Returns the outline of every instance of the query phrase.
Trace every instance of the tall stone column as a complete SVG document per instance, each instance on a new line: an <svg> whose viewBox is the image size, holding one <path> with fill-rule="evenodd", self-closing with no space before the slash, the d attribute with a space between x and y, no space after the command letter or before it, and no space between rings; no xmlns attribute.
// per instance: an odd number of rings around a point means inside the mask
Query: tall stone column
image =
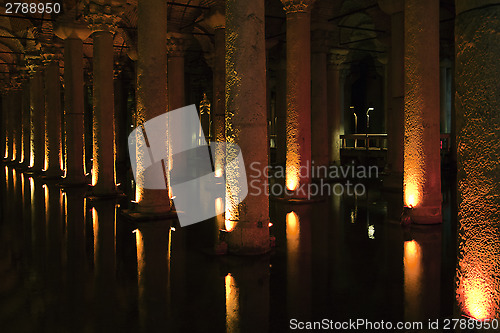
<svg viewBox="0 0 500 333"><path fill-rule="evenodd" d="M84 158L85 154L84 149L84 87L83 56L83 42L91 32L85 26L70 22L72 23L62 23L60 27L56 31L57 35L64 40L64 78L65 84L64 93L65 111L64 109L66 172L65 183L69 185L85 184L86 180L84 168Z"/></svg>
<svg viewBox="0 0 500 333"><path fill-rule="evenodd" d="M287 84L286 63L286 49L283 43L281 43L279 49L278 61L276 71L276 115L277 119L276 124L276 164L282 167L286 166L286 154L287 146L286 142L287 140L286 129L287 107L287 95L286 88ZM279 180L282 181L284 187L284 180Z"/></svg>
<svg viewBox="0 0 500 333"><path fill-rule="evenodd" d="M169 110L174 110L185 106L185 89L184 66L184 58L186 38L183 34L171 32L167 36L168 70L167 68L168 84L168 98Z"/></svg>
<svg viewBox="0 0 500 333"><path fill-rule="evenodd" d="M26 79L22 87L22 99L21 103L22 111L22 146L21 150L22 154L22 160L21 160L23 168L28 168L30 164L31 158L31 129L30 90L29 79L28 73L25 72L24 75Z"/></svg>
<svg viewBox="0 0 500 333"><path fill-rule="evenodd" d="M1 136L0 141L2 145L2 158L7 161L8 155L8 103L8 97L7 93L6 88L5 86L2 86L1 100L2 104L2 111Z"/></svg>
<svg viewBox="0 0 500 333"><path fill-rule="evenodd" d="M41 69L41 57L38 55L31 55L28 57L28 61L30 72L30 94L31 116L31 163L32 171L36 172L40 172L44 169L45 155L45 98L43 90L43 73Z"/></svg>
<svg viewBox="0 0 500 333"><path fill-rule="evenodd" d="M5 154L4 156L6 161L11 161L13 154L13 150L12 127L13 129L12 120L12 116L11 105L12 95L11 86L3 88L5 89L2 92L2 112L5 116L4 115L5 137Z"/></svg>
<svg viewBox="0 0 500 333"><path fill-rule="evenodd" d="M389 188L402 189L403 170L404 134L404 68L405 37L404 22L404 0L378 0L379 5L384 12L390 15L391 23L391 35L389 61L390 89L389 96L392 98L387 102L390 103L386 126L388 136L387 149L387 176L384 180L384 186Z"/></svg>
<svg viewBox="0 0 500 333"><path fill-rule="evenodd" d="M244 0L227 0L226 6L226 141L239 145L243 156L246 170L250 170L250 164L254 163L260 170L268 166L268 153L266 90L265 37L264 23L265 19L265 9L263 0L248 1ZM270 247L269 234L269 208L267 180L267 176L261 171L257 177L252 179L258 183L261 189L260 193L250 191L244 201L238 204L233 204L231 194L226 194L226 229L229 233L227 239L230 252L242 254L260 254L268 251ZM239 178L238 170L227 168L226 173L226 184L234 184ZM233 160L236 156L233 149L227 149L227 159Z"/></svg>
<svg viewBox="0 0 500 333"><path fill-rule="evenodd" d="M335 164L339 165L341 161L340 151L341 147L341 140L340 138L342 126L341 122L344 109L343 105L342 72L342 65L347 58L348 50L342 49L331 49L329 55L328 76L327 74L328 98L328 115L329 135L328 139L329 145L329 162Z"/></svg>
<svg viewBox="0 0 500 333"><path fill-rule="evenodd" d="M311 66L310 61L311 57L310 50L310 7L314 0L281 0L286 11L287 23L287 112L286 130L287 134L286 169L286 186L289 191L296 191L302 186L310 183L310 175L309 171L311 164ZM306 191L297 191L293 196L299 198L307 196Z"/></svg>
<svg viewBox="0 0 500 333"><path fill-rule="evenodd" d="M137 102L136 121L138 126L155 117L163 114L168 110L167 95L167 34L166 30L167 24L167 3L162 0L153 0L146 3L138 2L138 50L137 73ZM143 213L151 213L156 214L169 212L171 208L171 202L167 190L155 190L143 188L137 183L136 194L137 210ZM154 177L154 172L166 172L164 163L158 163L144 171L144 178ZM146 147L138 146L136 154L138 163L142 163L147 157L143 155L148 153ZM168 139L164 138L166 145ZM167 179L165 181L168 190Z"/></svg>
<svg viewBox="0 0 500 333"><path fill-rule="evenodd" d="M62 159L61 155L62 151L61 143L62 119L60 85L60 79L58 55L53 53L46 53L43 60L45 67L44 71L45 97L45 158L45 171L44 176L50 178L57 178L62 176Z"/></svg>
<svg viewBox="0 0 500 333"><path fill-rule="evenodd" d="M500 71L498 56L500 49L500 36L497 31L500 24L500 1L496 0L469 1L456 0L455 40L455 75L456 91L455 100L457 124L458 170L459 243L457 277L457 299L461 312L475 319L500 319L500 277L498 273L498 264L500 260L500 196L500 130L500 89L498 82Z"/></svg>
<svg viewBox="0 0 500 333"><path fill-rule="evenodd" d="M432 0L405 0L405 114L404 151L404 171L403 190L405 206L412 207L411 215L414 222L424 224L441 223L441 189L440 166L439 99L439 3Z"/></svg>
<svg viewBox="0 0 500 333"><path fill-rule="evenodd" d="M92 177L93 195L100 196L112 195L116 194L115 177L115 173L114 132L114 116L113 55L113 30L116 25L117 17L113 15L111 6L101 6L95 5L91 10L89 18L93 41L93 154Z"/></svg>
<svg viewBox="0 0 500 333"><path fill-rule="evenodd" d="M316 30L312 32L311 76L311 125L313 129L311 136L312 148L311 156L313 161L316 166L329 166L329 143L328 104L327 70L327 55L328 51L326 43L327 31L323 30Z"/></svg>
<svg viewBox="0 0 500 333"><path fill-rule="evenodd" d="M223 12L223 8L217 8L207 20L207 24L213 29L214 37L213 72L213 95L212 110L213 132L213 141L218 142L225 142L225 51L225 18ZM217 148L214 158L214 163L217 176L222 176L225 154L221 144L221 146Z"/></svg>
<svg viewBox="0 0 500 333"><path fill-rule="evenodd" d="M22 136L22 85L20 77L14 77L11 90L11 104L9 112L11 113L12 118L11 134L12 132L12 161L17 162L21 162Z"/></svg>

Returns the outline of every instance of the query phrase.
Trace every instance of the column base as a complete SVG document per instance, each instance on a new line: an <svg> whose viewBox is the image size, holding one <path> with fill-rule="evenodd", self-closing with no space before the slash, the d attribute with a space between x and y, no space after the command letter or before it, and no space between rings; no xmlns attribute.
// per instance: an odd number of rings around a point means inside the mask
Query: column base
<svg viewBox="0 0 500 333"><path fill-rule="evenodd" d="M409 216L412 223L417 224L438 224L442 223L442 216L441 205L437 206L431 206L415 207L409 210Z"/></svg>
<svg viewBox="0 0 500 333"><path fill-rule="evenodd" d="M226 233L225 240L228 245L228 253L238 255L260 255L268 253L271 249L271 244L268 225L269 221L253 222L248 222L238 221L234 229Z"/></svg>

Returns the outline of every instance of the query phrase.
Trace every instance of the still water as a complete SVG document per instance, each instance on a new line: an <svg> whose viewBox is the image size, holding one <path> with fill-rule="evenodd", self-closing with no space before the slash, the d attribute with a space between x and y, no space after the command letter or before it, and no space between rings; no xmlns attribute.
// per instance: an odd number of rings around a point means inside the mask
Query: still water
<svg viewBox="0 0 500 333"><path fill-rule="evenodd" d="M276 246L270 254L257 257L216 256L207 250L213 245L213 227L217 221L208 221L184 228L175 227L175 220L135 223L126 219L120 212L127 204L126 199L91 200L85 197L85 188L60 188L56 182L33 177L9 167L0 167L1 178L5 180L1 189L0 255L0 332L289 332L291 319L299 322L328 320L341 321L360 318L372 321L419 321L456 316L455 295L456 243L456 191L444 182L443 203L444 224L440 225L403 228L395 221L401 206L397 194L381 193L378 184L369 185L368 194L362 197L333 196L312 204L294 205L271 200L271 232L276 238Z"/></svg>

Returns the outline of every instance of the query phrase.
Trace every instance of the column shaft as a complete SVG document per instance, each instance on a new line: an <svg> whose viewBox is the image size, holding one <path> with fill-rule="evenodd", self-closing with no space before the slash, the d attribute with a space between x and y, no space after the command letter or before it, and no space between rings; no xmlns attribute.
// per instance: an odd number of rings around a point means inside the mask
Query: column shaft
<svg viewBox="0 0 500 333"><path fill-rule="evenodd" d="M214 30L215 46L215 51L213 77L213 86L214 96L212 113L214 136L213 140L217 142L225 142L225 28L218 28ZM217 148L215 159L215 168L218 176L222 176L225 155L222 146Z"/></svg>
<svg viewBox="0 0 500 333"><path fill-rule="evenodd" d="M64 96L65 100L65 130L66 138L65 142L66 146L66 182L72 184L81 184L85 183L84 165L84 93L83 66L83 44L82 40L75 38L69 38L65 40L64 49L64 58L65 70L64 74L65 84Z"/></svg>
<svg viewBox="0 0 500 333"><path fill-rule="evenodd" d="M268 149L266 93L265 35L264 23L265 19L264 1L228 0L226 6L226 141L239 145L244 158L245 168L249 171L251 162L261 170L268 165ZM269 248L269 209L267 181L267 175L261 173L251 180L257 182L262 190L258 193L249 193L243 202L236 205L232 203L230 194L226 194L226 228L229 232L228 243L230 252L245 254L255 254L267 252ZM238 171L227 168L226 173L226 183L231 184L238 180ZM235 152L227 149L227 159L232 159Z"/></svg>
<svg viewBox="0 0 500 333"><path fill-rule="evenodd" d="M306 10L289 10L287 14L287 134L286 169L286 186L288 190L293 191L298 189L303 185L307 186L310 181L310 174L306 170L310 169L311 163L311 79L310 46L310 13ZM300 197L306 196L305 190L295 194L295 196ZM301 167L306 169L301 172Z"/></svg>
<svg viewBox="0 0 500 333"><path fill-rule="evenodd" d="M500 1L474 1L456 0L457 14L455 25L455 74L456 92L455 96L458 157L457 173L458 183L459 231L458 235L457 298L460 311L466 315L478 320L500 318L500 277L498 273L498 264L500 260L500 183L500 130L500 119L499 115L500 103L500 88L497 80L500 75L500 64L497 59L500 49L500 36L497 31L500 24Z"/></svg>
<svg viewBox="0 0 500 333"><path fill-rule="evenodd" d="M148 120L165 113L168 109L167 98L167 34L166 30L167 22L167 5L165 1L159 0L154 0L147 3L143 2L138 2L138 43L137 80L137 112L136 117L137 125L141 125ZM168 191L147 189L137 186L136 191L136 200L138 204L138 210L143 212L160 213L170 211L171 206ZM145 147L137 147L137 160L139 164L143 159L141 154L147 153ZM144 173L144 177L148 177L150 168ZM168 140L166 138L159 138L159 140ZM150 172L162 170L156 169Z"/></svg>
<svg viewBox="0 0 500 333"><path fill-rule="evenodd" d="M341 146L341 142L340 138L341 132L341 124L343 108L343 97L342 99L343 90L341 84L342 77L341 76L341 64L344 58L339 58L339 54L331 53L328 68L327 82L328 90L328 117L329 135L328 139L329 145L329 162L331 163L340 164L341 160L340 152Z"/></svg>
<svg viewBox="0 0 500 333"><path fill-rule="evenodd" d="M31 125L30 102L30 89L29 82L25 82L23 86L22 95L22 150L22 161L23 167L27 167L30 165L31 151Z"/></svg>
<svg viewBox="0 0 500 333"><path fill-rule="evenodd" d="M44 170L45 152L45 98L43 92L43 74L40 69L31 74L30 83L31 118L32 120L31 129L32 161L31 165L34 171L38 172Z"/></svg>
<svg viewBox="0 0 500 333"><path fill-rule="evenodd" d="M114 118L113 55L113 34L109 31L97 31L93 33L94 52L93 59L93 152L92 184L93 188L94 195L107 195L116 193L115 181L114 148Z"/></svg>
<svg viewBox="0 0 500 333"><path fill-rule="evenodd" d="M13 92L12 106L10 112L12 112L13 120L13 160L20 163L22 154L21 155L22 145L22 99L23 95L20 87L16 87L16 88Z"/></svg>
<svg viewBox="0 0 500 333"><path fill-rule="evenodd" d="M168 68L167 72L168 76L168 94L169 110L174 110L185 106L185 95L184 72L184 55L168 55Z"/></svg>
<svg viewBox="0 0 500 333"><path fill-rule="evenodd" d="M46 135L45 140L45 176L50 177L60 177L62 173L61 166L61 117L62 119L61 110L60 81L59 74L59 66L57 61L50 61L45 68L45 124L45 131Z"/></svg>
<svg viewBox="0 0 500 333"><path fill-rule="evenodd" d="M439 3L432 0L407 0L405 10L405 106L404 161L404 181L403 185L405 205L413 207L412 214L413 221L417 223L441 223L441 199L439 109L440 105L439 92Z"/></svg>

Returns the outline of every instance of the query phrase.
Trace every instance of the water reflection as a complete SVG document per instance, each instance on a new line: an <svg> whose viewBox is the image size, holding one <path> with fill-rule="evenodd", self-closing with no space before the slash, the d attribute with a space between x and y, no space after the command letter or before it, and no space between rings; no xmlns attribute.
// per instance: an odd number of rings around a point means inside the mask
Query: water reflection
<svg viewBox="0 0 500 333"><path fill-rule="evenodd" d="M437 227L416 227L406 230L388 220L386 208L398 205L374 190L365 197L332 197L320 203L299 205L271 202L271 232L276 238L276 247L270 255L257 257L215 256L209 249L213 238L212 224L220 228L225 221L219 218L174 231L175 220L139 222L125 220L118 205L126 205L126 200L91 200L85 197L86 188L60 188L56 184L6 168L0 168L6 181L2 185L2 222L0 226L0 249L4 254L0 259L0 305L17 314L1 331L108 332L287 332L290 318L305 320L364 318L375 320L422 320L452 316L454 295L448 292L453 286L450 276L454 274L453 239L447 223ZM465 313L478 318L495 315L492 295L498 287L491 272L495 271L497 249L481 243L479 237L475 252L470 248L463 258L460 295ZM216 209L222 213L223 207L216 202ZM469 239L468 246L475 244Z"/></svg>

